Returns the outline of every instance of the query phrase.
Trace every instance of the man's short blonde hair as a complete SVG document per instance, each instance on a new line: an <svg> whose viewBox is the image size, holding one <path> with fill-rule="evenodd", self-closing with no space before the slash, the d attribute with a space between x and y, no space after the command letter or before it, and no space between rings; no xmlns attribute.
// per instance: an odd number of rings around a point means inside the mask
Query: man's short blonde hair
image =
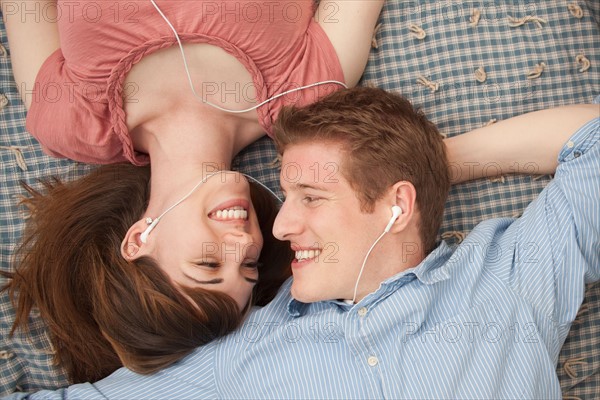
<svg viewBox="0 0 600 400"><path fill-rule="evenodd" d="M286 107L280 113L274 127L275 141L281 154L291 145L317 141L325 145L329 142L339 143L345 153L340 171L349 182L361 203L362 211L371 212L376 201L380 199L389 187L399 181L410 181L417 191L416 204L421 216L420 232L426 254L435 248L437 235L442 219L444 207L450 185L447 157L442 137L434 124L429 121L421 111L415 110L408 100L398 95L374 88L357 87L336 92L311 105L304 107Z"/></svg>

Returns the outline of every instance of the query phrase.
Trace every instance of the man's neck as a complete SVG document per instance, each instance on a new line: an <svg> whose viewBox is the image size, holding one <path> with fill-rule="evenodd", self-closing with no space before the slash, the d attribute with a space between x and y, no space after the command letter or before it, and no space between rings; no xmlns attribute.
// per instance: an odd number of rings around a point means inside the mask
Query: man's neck
<svg viewBox="0 0 600 400"><path fill-rule="evenodd" d="M417 227L412 227L401 234L393 235L385 235L376 246L366 263L362 278L359 283L355 301L357 303L369 294L375 292L383 282L396 275L404 271L417 266L424 260L425 254L420 236Z"/></svg>

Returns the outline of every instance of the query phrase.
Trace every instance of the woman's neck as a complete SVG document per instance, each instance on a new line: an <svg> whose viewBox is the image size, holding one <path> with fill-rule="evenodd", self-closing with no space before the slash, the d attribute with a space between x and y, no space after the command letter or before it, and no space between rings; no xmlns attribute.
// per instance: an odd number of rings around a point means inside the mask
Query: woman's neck
<svg viewBox="0 0 600 400"><path fill-rule="evenodd" d="M214 169L229 169L233 156L265 133L258 123L258 115L256 110L240 114L226 113L204 104L192 94L187 78L183 72L181 56L177 45L148 54L133 66L127 75L126 83L133 84L136 89L135 101L125 102L126 123L136 150L150 155L152 175L151 182L152 187L148 213L160 213L174 201L182 196L204 176ZM253 78L239 60L219 47L198 43L184 45L191 77L195 87L205 99L228 109L246 109L256 104L253 90L232 96L220 91L213 93L203 92L203 83L212 82L222 88L241 87L253 87Z"/></svg>
<svg viewBox="0 0 600 400"><path fill-rule="evenodd" d="M183 196L196 184L208 174L217 170L230 169L233 157L247 144L238 132L240 123L235 119L222 118L205 114L201 120L190 113L169 113L168 116L153 120L136 129L134 141L136 149L148 153L151 161L151 192L147 215L152 216L158 215Z"/></svg>

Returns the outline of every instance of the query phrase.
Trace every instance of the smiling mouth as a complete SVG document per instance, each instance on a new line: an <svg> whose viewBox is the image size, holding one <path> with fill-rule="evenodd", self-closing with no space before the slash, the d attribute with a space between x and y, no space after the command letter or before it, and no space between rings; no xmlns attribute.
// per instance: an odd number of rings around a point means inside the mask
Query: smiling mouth
<svg viewBox="0 0 600 400"><path fill-rule="evenodd" d="M317 250L301 250L295 251L295 260L299 262L311 260L316 258L321 254L321 250L319 249L315 249Z"/></svg>
<svg viewBox="0 0 600 400"><path fill-rule="evenodd" d="M218 210L209 214L209 218L219 221L229 221L240 220L244 221L248 219L248 212L245 208L238 206L234 207L228 208Z"/></svg>

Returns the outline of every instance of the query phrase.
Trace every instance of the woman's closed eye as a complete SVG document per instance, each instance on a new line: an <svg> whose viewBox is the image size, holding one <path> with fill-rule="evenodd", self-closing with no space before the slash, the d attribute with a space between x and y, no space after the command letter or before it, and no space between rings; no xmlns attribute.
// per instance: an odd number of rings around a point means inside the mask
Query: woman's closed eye
<svg viewBox="0 0 600 400"><path fill-rule="evenodd" d="M252 270L257 270L263 266L264 265L260 262L256 261L250 261L246 262L243 262L242 265L245 268ZM221 264L217 262L201 262L196 264L197 265L212 270L216 270L220 268Z"/></svg>
<svg viewBox="0 0 600 400"><path fill-rule="evenodd" d="M203 261L192 264L200 269L206 272L199 274L192 271L191 274L184 273L185 276L197 283L202 284L220 284L225 282L224 278L220 277L222 269L224 266L222 263L214 261ZM235 268L241 268L241 274L243 279L250 283L255 284L257 283L258 270L262 267L262 263L255 261L244 261ZM212 274L213 278L209 278Z"/></svg>
<svg viewBox="0 0 600 400"><path fill-rule="evenodd" d="M216 262L210 262L206 261L208 262L200 262L195 265L211 269L218 269L221 265L220 263Z"/></svg>
<svg viewBox="0 0 600 400"><path fill-rule="evenodd" d="M263 265L263 264L257 261L252 261L254 262L246 262L242 264L244 267L249 269L256 270L260 269Z"/></svg>

